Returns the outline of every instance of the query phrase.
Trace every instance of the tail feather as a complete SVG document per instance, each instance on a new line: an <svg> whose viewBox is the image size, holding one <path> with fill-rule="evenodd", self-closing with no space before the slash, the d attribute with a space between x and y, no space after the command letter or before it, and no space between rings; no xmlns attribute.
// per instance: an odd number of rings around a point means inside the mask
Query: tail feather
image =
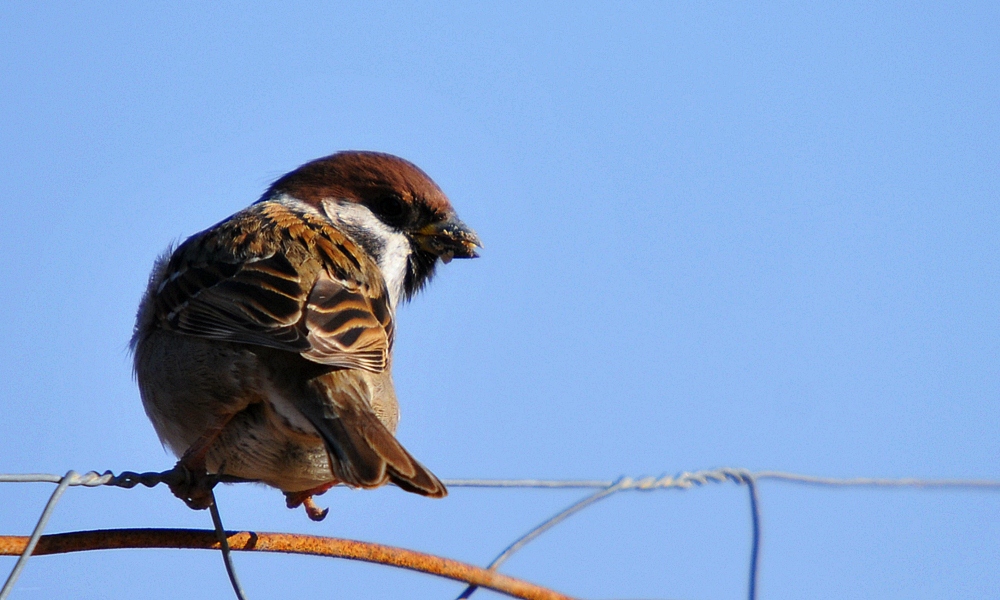
<svg viewBox="0 0 1000 600"><path fill-rule="evenodd" d="M382 423L365 401L354 398L333 398L322 385L311 386L321 398L304 399L298 403L298 407L320 434L327 448L331 469L338 480L350 486L365 488L376 488L390 481L406 491L440 499L447 495L447 490L437 477L410 455Z"/></svg>
<svg viewBox="0 0 1000 600"><path fill-rule="evenodd" d="M391 481L403 490L435 498L444 498L447 494L447 490L443 483L432 473L422 465L411 457L412 463L417 467L415 475L409 476L401 476L391 465L387 470Z"/></svg>

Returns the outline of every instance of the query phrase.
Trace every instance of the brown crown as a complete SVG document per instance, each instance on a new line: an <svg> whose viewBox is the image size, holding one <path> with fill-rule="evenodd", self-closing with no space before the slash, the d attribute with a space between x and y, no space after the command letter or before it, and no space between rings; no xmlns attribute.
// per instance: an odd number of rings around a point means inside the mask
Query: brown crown
<svg viewBox="0 0 1000 600"><path fill-rule="evenodd" d="M445 195L429 176L411 162L389 154L364 151L345 151L314 160L279 178L264 195L265 200L283 192L305 202L317 205L324 199L340 198L360 201L375 195L393 192L406 202L422 202L435 212L444 215L454 211Z"/></svg>

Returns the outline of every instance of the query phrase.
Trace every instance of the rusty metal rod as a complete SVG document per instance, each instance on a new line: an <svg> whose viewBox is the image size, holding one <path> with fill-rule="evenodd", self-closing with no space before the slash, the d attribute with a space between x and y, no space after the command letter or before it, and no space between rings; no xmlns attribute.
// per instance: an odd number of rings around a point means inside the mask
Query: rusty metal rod
<svg viewBox="0 0 1000 600"><path fill-rule="evenodd" d="M228 542L233 551L274 552L334 557L380 564L426 573L491 589L509 596L526 600L570 600L570 597L546 588L469 564L424 553L380 544L345 539L295 534L240 531L228 533ZM214 531L183 529L108 529L43 535L33 553L34 556L106 549L166 548L220 550L219 542ZM0 555L21 555L28 540L28 536L0 536Z"/></svg>

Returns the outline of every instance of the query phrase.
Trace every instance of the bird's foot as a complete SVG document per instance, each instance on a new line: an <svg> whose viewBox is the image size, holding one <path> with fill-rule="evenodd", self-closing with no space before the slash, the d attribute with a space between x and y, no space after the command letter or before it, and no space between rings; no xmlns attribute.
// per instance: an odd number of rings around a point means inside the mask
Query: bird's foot
<svg viewBox="0 0 1000 600"><path fill-rule="evenodd" d="M311 496L304 499L303 504L305 511L310 519L317 522L324 520L329 512L329 508L322 508L316 505Z"/></svg>
<svg viewBox="0 0 1000 600"><path fill-rule="evenodd" d="M328 483L313 489L297 492L285 492L286 500L286 506L291 509L303 506L309 518L314 521L323 521L329 512L329 508L321 508L314 503L313 496L322 494L335 485L335 483Z"/></svg>
<svg viewBox="0 0 1000 600"><path fill-rule="evenodd" d="M207 473L204 467L198 468L191 468L181 460L175 466L170 473L170 477L166 481L172 493L183 501L191 508L197 510L204 510L213 505L213 489L218 482L218 476Z"/></svg>

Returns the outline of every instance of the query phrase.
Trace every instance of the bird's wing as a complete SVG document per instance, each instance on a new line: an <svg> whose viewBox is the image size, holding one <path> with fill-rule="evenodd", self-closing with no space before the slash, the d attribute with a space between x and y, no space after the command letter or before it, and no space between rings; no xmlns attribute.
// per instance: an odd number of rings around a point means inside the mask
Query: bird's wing
<svg viewBox="0 0 1000 600"><path fill-rule="evenodd" d="M376 265L358 246L319 217L292 211L278 203L260 203L185 241L171 256L164 279L154 294L160 326L177 332L212 339L264 346L298 353L314 363L379 372L386 367L393 336L393 321L384 282Z"/></svg>
<svg viewBox="0 0 1000 600"><path fill-rule="evenodd" d="M385 369L392 340L392 323L386 295L374 299L358 286L347 285L342 281L332 279L324 274L318 278L308 297L306 306L305 323L308 334L309 350L302 352L302 356L317 363L353 368L359 368L375 372Z"/></svg>

